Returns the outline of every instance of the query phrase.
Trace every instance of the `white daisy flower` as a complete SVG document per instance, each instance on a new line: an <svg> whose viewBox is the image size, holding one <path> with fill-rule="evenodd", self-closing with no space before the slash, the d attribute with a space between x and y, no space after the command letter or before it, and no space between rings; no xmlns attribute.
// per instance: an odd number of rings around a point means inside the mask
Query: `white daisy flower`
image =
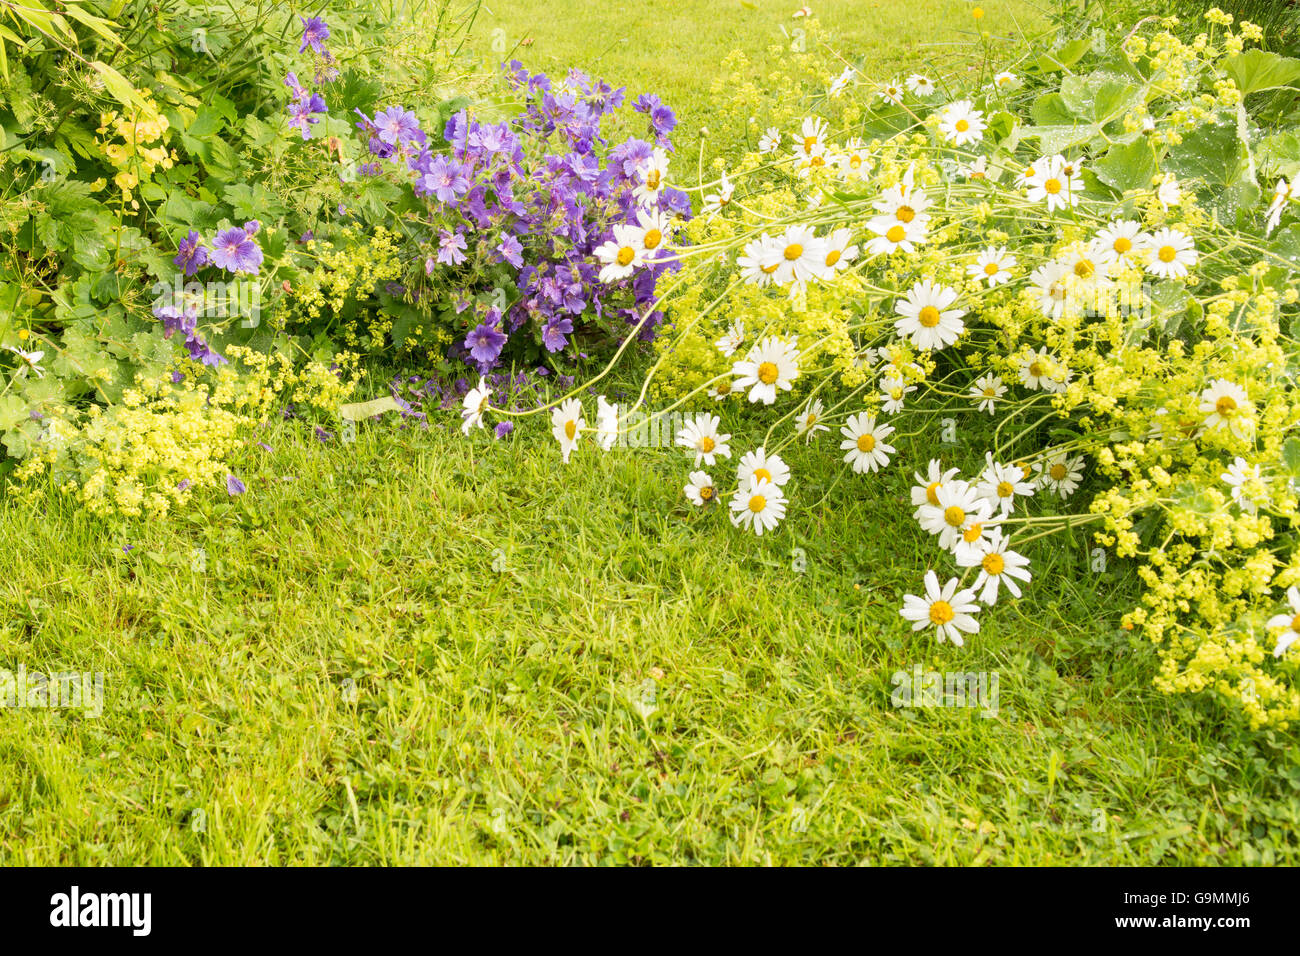
<svg viewBox="0 0 1300 956"><path fill-rule="evenodd" d="M764 154L772 152L779 147L782 137L780 130L775 127L769 127L759 141L758 146L758 152Z"/></svg>
<svg viewBox="0 0 1300 956"><path fill-rule="evenodd" d="M740 346L744 339L745 327L743 322L737 321L730 326L727 331L715 344L724 357L730 358Z"/></svg>
<svg viewBox="0 0 1300 956"><path fill-rule="evenodd" d="M1069 268L1063 263L1054 260L1043 265L1034 270L1029 277L1041 311L1049 318L1061 319L1072 299L1066 277L1071 274Z"/></svg>
<svg viewBox="0 0 1300 956"><path fill-rule="evenodd" d="M1270 234L1279 224L1284 211L1287 205L1296 198L1295 183L1289 183L1285 177L1279 179L1276 185L1274 194L1266 212L1266 235Z"/></svg>
<svg viewBox="0 0 1300 956"><path fill-rule="evenodd" d="M709 393L714 401L722 401L731 397L734 393L731 378L722 378L709 388Z"/></svg>
<svg viewBox="0 0 1300 956"><path fill-rule="evenodd" d="M774 529L785 514L786 502L782 489L770 481L758 480L747 488L741 487L734 495L730 504L731 512L730 519L734 525L753 531L757 535L761 536L765 531Z"/></svg>
<svg viewBox="0 0 1300 956"><path fill-rule="evenodd" d="M603 264L599 277L600 281L607 283L617 282L628 277L644 262L645 252L643 243L644 233L636 227L625 223L620 223L613 226L613 238L596 249L594 253Z"/></svg>
<svg viewBox="0 0 1300 956"><path fill-rule="evenodd" d="M989 452L985 469L982 473L976 488L978 494L985 499L1004 516L1010 515L1014 509L1016 496L1026 497L1031 496L1035 493L1035 486L1027 480L1020 465L995 463Z"/></svg>
<svg viewBox="0 0 1300 956"><path fill-rule="evenodd" d="M990 246L979 254L973 263L967 267L967 273L976 280L985 281L990 289L1011 280L1013 270L1017 264L1017 258L1003 246L998 247Z"/></svg>
<svg viewBox="0 0 1300 956"><path fill-rule="evenodd" d="M1018 599L1022 594L1016 580L1027 582L1033 577L1028 570L1029 560L1019 553L1009 549L1009 541L1000 528L993 528L987 538L974 548L957 557L956 563L963 567L980 567L980 572L971 588L985 606L993 606L998 598L999 586L1004 584L1009 592Z"/></svg>
<svg viewBox="0 0 1300 956"><path fill-rule="evenodd" d="M1021 79L1015 74L1009 71L1004 71L995 75L993 79L993 86L997 89L1003 91L1011 91L1019 88L1022 84Z"/></svg>
<svg viewBox="0 0 1300 956"><path fill-rule="evenodd" d="M1152 236L1149 245L1152 255L1146 266L1146 272L1165 278L1182 278L1188 275L1189 268L1196 265L1198 256L1193 240L1180 230L1168 228L1157 230Z"/></svg>
<svg viewBox="0 0 1300 956"><path fill-rule="evenodd" d="M754 451L745 453L740 460L737 470L738 486L743 489L760 481L767 481L782 489L790 479L790 469L779 455L766 453L764 448L760 447Z"/></svg>
<svg viewBox="0 0 1300 956"><path fill-rule="evenodd" d="M1270 630L1281 629L1274 652L1275 658L1280 658L1300 637L1300 589L1292 585L1288 590L1286 596L1292 613L1276 615L1267 622L1267 626Z"/></svg>
<svg viewBox="0 0 1300 956"><path fill-rule="evenodd" d="M1057 370L1056 360L1047 349L1041 348L1036 351L1032 350L1019 360L1019 371L1021 382L1025 387L1034 390L1055 391L1058 382L1053 374Z"/></svg>
<svg viewBox="0 0 1300 956"><path fill-rule="evenodd" d="M903 102L904 92L904 87L900 84L896 78L882 85L878 92L879 97L886 102L895 105L899 105Z"/></svg>
<svg viewBox="0 0 1300 956"><path fill-rule="evenodd" d="M751 403L761 401L768 405L774 404L778 389L788 391L792 388L792 382L799 374L798 364L799 352L793 340L788 342L776 337L768 337L752 347L744 360L734 364L732 374L736 377L732 388L741 389L749 388L748 398Z"/></svg>
<svg viewBox="0 0 1300 956"><path fill-rule="evenodd" d="M44 370L39 364L45 354L43 350L29 351L13 346L5 346L6 349L14 353L18 358L21 364L16 373L16 377L24 377L29 371L39 378L44 378Z"/></svg>
<svg viewBox="0 0 1300 956"><path fill-rule="evenodd" d="M986 128L983 112L974 108L974 103L970 100L959 100L945 106L940 114L939 128L946 140L956 146L961 147L980 141Z"/></svg>
<svg viewBox="0 0 1300 956"><path fill-rule="evenodd" d="M828 89L828 96L831 98L836 98L846 89L853 78L856 72L852 67L846 67L839 76L833 80Z"/></svg>
<svg viewBox="0 0 1300 956"><path fill-rule="evenodd" d="M1093 254L1098 260L1109 265L1125 261L1129 256L1139 254L1149 247L1151 236L1142 229L1141 223L1133 220L1115 220L1098 232L1090 247Z"/></svg>
<svg viewBox="0 0 1300 956"><path fill-rule="evenodd" d="M581 438L581 432L586 426L580 399L570 398L552 411L552 434L560 444L564 463L569 463L571 453L577 446Z"/></svg>
<svg viewBox="0 0 1300 956"><path fill-rule="evenodd" d="M1042 158L1035 163L1036 176L1028 186L1027 197L1031 202L1045 202L1049 212L1076 206L1079 200L1077 193L1083 189L1082 180L1078 174L1078 164L1065 160L1060 154L1049 158Z"/></svg>
<svg viewBox="0 0 1300 956"><path fill-rule="evenodd" d="M914 347L922 349L941 349L954 343L964 331L963 309L950 308L958 297L957 291L926 279L916 283L903 299L895 300L895 312L902 317L894 322L898 334L909 338Z"/></svg>
<svg viewBox="0 0 1300 956"><path fill-rule="evenodd" d="M995 412L996 403L1009 390L1000 377L992 374L986 374L975 381L971 386L969 393L977 402L977 411L985 411L992 416Z"/></svg>
<svg viewBox="0 0 1300 956"><path fill-rule="evenodd" d="M924 475L916 471L913 476L916 483L911 489L911 503L919 509L913 515L914 520L920 521L920 507L937 506L939 502L937 493L944 483L951 480L959 473L959 469L953 468L943 471L941 462L937 459L931 459L928 465L928 472Z"/></svg>
<svg viewBox="0 0 1300 956"><path fill-rule="evenodd" d="M1235 436L1247 438L1255 428L1252 418L1254 408L1244 388L1225 379L1213 380L1200 396L1199 410L1205 417L1205 426L1211 430L1227 427Z"/></svg>
<svg viewBox="0 0 1300 956"><path fill-rule="evenodd" d="M1063 499L1068 497L1078 488L1083 472L1083 459L1079 456L1070 456L1062 451L1053 451L1048 453L1044 461L1038 465L1040 472L1038 480L1041 487L1049 488L1057 493Z"/></svg>
<svg viewBox="0 0 1300 956"><path fill-rule="evenodd" d="M716 500L717 490L710 476L703 471L691 471L689 478L689 482L684 488L685 495L694 505L702 507L712 503Z"/></svg>
<svg viewBox="0 0 1300 956"><path fill-rule="evenodd" d="M617 406L609 403L604 395L599 395L598 399L597 422L597 441L602 450L607 451L611 449L617 440L619 432L619 419Z"/></svg>
<svg viewBox="0 0 1300 956"><path fill-rule="evenodd" d="M1174 175L1167 175L1158 188L1156 194L1158 199L1166 208L1179 205L1181 201L1181 187Z"/></svg>
<svg viewBox="0 0 1300 956"><path fill-rule="evenodd" d="M867 242L866 250L872 257L900 250L908 254L916 252L915 245L926 241L926 230L924 224L915 221L909 224L904 224L889 216L879 216L868 221L867 228L876 235Z"/></svg>
<svg viewBox="0 0 1300 956"><path fill-rule="evenodd" d="M877 424L874 416L864 412L849 417L840 430L844 438L839 447L847 452L843 460L852 466L854 473L875 472L889 464L889 455L895 452L895 448L884 441L895 430L893 426Z"/></svg>
<svg viewBox="0 0 1300 956"><path fill-rule="evenodd" d="M882 411L891 414L895 414L903 410L905 404L906 396L916 391L918 386L909 383L902 377L888 376L881 379L879 385L882 398Z"/></svg>
<svg viewBox="0 0 1300 956"><path fill-rule="evenodd" d="M805 161L816 155L825 151L826 147L827 124L824 120L814 117L808 117L803 120L800 133L794 137L795 141L794 153L797 159Z"/></svg>
<svg viewBox="0 0 1300 956"><path fill-rule="evenodd" d="M952 479L941 484L935 491L936 504L925 503L918 508L918 522L923 530L938 536L940 548L951 550L971 525L985 523L991 515L991 505L981 497L970 483L961 479Z"/></svg>
<svg viewBox="0 0 1300 956"><path fill-rule="evenodd" d="M763 263L764 267L776 266L771 276L774 282L783 285L793 282L805 282L825 275L825 259L827 254L824 240L817 238L811 228L797 225L789 227L776 243L769 247Z"/></svg>
<svg viewBox="0 0 1300 956"><path fill-rule="evenodd" d="M804 437L805 442L810 442L819 431L829 431L829 427L823 424L824 408L823 402L818 398L810 401L800 413L795 423L797 434Z"/></svg>
<svg viewBox="0 0 1300 956"><path fill-rule="evenodd" d="M731 435L719 433L720 417L706 413L699 413L687 420L676 436L676 443L680 446L693 450L695 454L695 466L702 462L711 467L715 465L717 456L730 458L730 450L728 442Z"/></svg>
<svg viewBox="0 0 1300 956"><path fill-rule="evenodd" d="M479 385L468 392L464 398L462 412L462 433L467 436L472 427L484 428L483 417L489 405L491 397L491 390L488 386L485 378L481 376Z"/></svg>
<svg viewBox="0 0 1300 956"><path fill-rule="evenodd" d="M644 260L659 257L664 250L664 243L671 240L674 227L672 216L661 210L638 210L637 218L640 229L640 240Z"/></svg>
<svg viewBox="0 0 1300 956"><path fill-rule="evenodd" d="M759 237L748 242L737 260L737 266L744 281L763 287L772 283L775 274L780 264L780 240L764 233Z"/></svg>
<svg viewBox="0 0 1300 956"><path fill-rule="evenodd" d="M824 262L824 277L830 277L837 271L842 271L848 268L859 252L858 245L851 244L852 230L848 228L841 228L833 231L823 238Z"/></svg>
<svg viewBox="0 0 1300 956"><path fill-rule="evenodd" d="M1237 457L1234 461L1220 477L1230 487L1232 498L1245 513L1253 514L1257 513L1259 505L1267 503L1268 497L1265 480L1258 464L1251 466L1242 457Z"/></svg>
<svg viewBox="0 0 1300 956"><path fill-rule="evenodd" d="M936 87L932 80L921 74L911 74L906 81L906 88L916 96L923 99L933 96L936 92Z"/></svg>
<svg viewBox="0 0 1300 956"><path fill-rule="evenodd" d="M640 205L648 207L656 205L666 184L668 171L669 158L664 149L656 147L651 156L642 166L638 183L633 190L633 195Z"/></svg>
<svg viewBox="0 0 1300 956"><path fill-rule="evenodd" d="M899 183L883 190L881 194L872 204L873 208L884 216L906 225L917 223L927 225L931 217L927 211L933 202L923 190L913 185L913 171L910 166Z"/></svg>
<svg viewBox="0 0 1300 956"><path fill-rule="evenodd" d="M936 629L936 637L939 642L950 641L959 648L964 642L963 634L978 633L979 626L973 615L979 612L972 589L958 589L959 583L956 577L951 578L941 589L934 570L928 570L924 578L925 593L923 597L906 595L899 615L913 622L913 631L919 631L931 626Z"/></svg>
<svg viewBox="0 0 1300 956"><path fill-rule="evenodd" d="M734 186L729 180L725 171L721 175L720 185L717 192L708 194L704 197L702 212L711 218L719 214L731 201L734 191Z"/></svg>
<svg viewBox="0 0 1300 956"><path fill-rule="evenodd" d="M863 180L869 177L871 169L871 164L867 146L857 139L851 139L846 143L842 152L836 154L834 158L834 165L839 171L842 178L849 179Z"/></svg>

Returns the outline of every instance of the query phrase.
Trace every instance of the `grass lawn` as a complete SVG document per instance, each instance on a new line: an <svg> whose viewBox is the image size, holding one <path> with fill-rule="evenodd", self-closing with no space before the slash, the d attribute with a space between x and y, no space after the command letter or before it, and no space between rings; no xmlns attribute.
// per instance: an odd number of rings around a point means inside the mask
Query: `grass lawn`
<svg viewBox="0 0 1300 956"><path fill-rule="evenodd" d="M0 864L691 863L1296 863L1300 815L1300 764L1289 737L1240 733L1207 706L1154 692L1155 653L1117 628L1134 586L1122 564L1094 574L1084 537L1031 544L1035 578L1025 599L981 613L982 630L961 649L911 635L897 610L933 550L911 520L910 476L940 450L901 439L896 466L879 476L852 476L823 435L819 447L784 451L796 475L790 515L772 537L737 533L722 515L694 510L680 492L688 467L679 449L582 447L566 469L544 423L533 418L500 444L485 431L464 440L449 414L426 431L366 423L352 444L322 444L288 422L269 426L239 465L249 493L232 499L212 494L164 522L102 522L58 499L0 506L0 660L32 671L104 673L103 715L42 709L0 711ZM712 122L707 86L717 62L736 45L761 55L794 4L656 0L628 6L542 0L485 9L474 39L534 37L524 52L532 67L583 66L678 105L685 126ZM969 25L963 0L819 5L817 12L842 43L890 72L938 60ZM997 708L894 707L894 674L921 671L997 674ZM972 469L981 442L942 449L946 463ZM1012 31L1010 7L989 1L989 29Z"/></svg>
<svg viewBox="0 0 1300 956"><path fill-rule="evenodd" d="M860 62L868 79L883 81L905 70L950 75L979 64L977 33L970 0L829 0L811 5L821 30L812 37L805 36L804 21L791 16L801 5L795 0L641 0L631 5L592 0L487 0L475 21L472 48L494 64L505 56L560 77L574 66L628 88L629 97L654 92L676 111L681 125L673 138L679 148L690 146L701 127L711 129L721 149L730 124L710 95L710 84L719 76L721 63L733 51L742 50L753 63L756 80L800 58L794 49L801 36L806 53L822 56L816 36L846 62ZM1038 5L1025 0L987 0L983 23L996 43L1036 33L1046 27Z"/></svg>
<svg viewBox="0 0 1300 956"><path fill-rule="evenodd" d="M0 861L34 863L794 862L1107 863L1292 861L1300 811L1294 762L1288 780L1267 770L1268 740L1236 738L1194 708L1151 692L1152 657L1115 631L1123 571L1089 580L1083 547L1034 553L1036 571L1053 589L986 613L983 631L962 650L910 637L896 611L924 552L905 497L910 468L872 479L849 477L823 449L789 454L800 480L791 519L774 538L742 536L721 515L696 513L679 493L684 464L674 450L584 448L566 470L540 426L512 444L446 430L402 431L366 425L354 445L329 447L282 430L241 496L165 522L107 527L52 501L47 510L4 509L0 530L11 560L3 583L0 657L47 671L105 671L105 712L95 720L70 711L10 711L0 725ZM921 669L999 673L998 711L891 707L892 674ZM907 461L930 452L903 446Z"/></svg>

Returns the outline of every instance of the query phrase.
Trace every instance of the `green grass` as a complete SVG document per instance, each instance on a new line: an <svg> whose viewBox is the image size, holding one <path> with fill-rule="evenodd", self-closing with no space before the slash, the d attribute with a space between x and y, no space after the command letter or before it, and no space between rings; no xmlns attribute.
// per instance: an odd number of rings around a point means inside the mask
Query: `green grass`
<svg viewBox="0 0 1300 956"><path fill-rule="evenodd" d="M907 632L896 610L931 550L908 519L907 466L879 478L852 478L825 448L790 454L797 480L791 517L773 539L740 535L722 515L693 512L679 492L687 465L674 450L584 448L567 469L538 422L513 444L436 428L424 434L366 425L353 445L329 448L281 428L241 499L213 500L169 521L107 526L58 502L0 513L0 541L11 556L1 591L0 660L32 670L106 672L106 709L97 720L69 711L18 710L0 714L0 862L53 864L516 863L1229 863L1295 860L1300 807L1295 752L1216 727L1210 714L1150 690L1153 656L1117 633L1115 590L1127 587L1122 569L1099 583L1085 577L1083 546L1034 551L1037 577L1026 601L994 609L964 650ZM1000 673L999 711L892 708L890 674L922 668ZM904 467L930 451L904 447Z"/></svg>
<svg viewBox="0 0 1300 956"><path fill-rule="evenodd" d="M579 67L616 85L626 85L630 99L642 93L655 93L676 111L681 124L673 139L679 149L694 145L700 128L710 129L720 150L734 125L710 93L710 85L720 74L720 63L736 49L750 57L758 83L774 68L790 69L796 61L811 59L827 63L826 69L838 73L839 58L859 64L865 79L882 82L906 70L949 76L978 68L982 58L970 0L843 0L811 4L821 32L804 37L803 53L795 52L796 31L805 32L806 21L792 18L800 0L753 0L748 7L740 0L638 0L633 4L610 3L605 0L487 0L477 17L469 47L491 63L516 57L532 70L543 70L560 79L571 67ZM1045 28L1039 4L1026 0L986 0L984 24L994 44L1005 48Z"/></svg>

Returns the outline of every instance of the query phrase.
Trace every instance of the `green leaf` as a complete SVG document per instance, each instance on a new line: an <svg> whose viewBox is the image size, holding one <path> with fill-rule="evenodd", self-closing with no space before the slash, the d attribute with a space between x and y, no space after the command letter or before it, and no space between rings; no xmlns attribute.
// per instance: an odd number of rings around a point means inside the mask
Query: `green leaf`
<svg viewBox="0 0 1300 956"><path fill-rule="evenodd" d="M1099 180L1121 193L1149 187L1156 170L1156 157L1150 145L1144 139L1137 139L1131 143L1112 146L1103 157L1094 164L1093 168Z"/></svg>
<svg viewBox="0 0 1300 956"><path fill-rule="evenodd" d="M1281 455L1282 464L1291 475L1300 476L1300 438L1290 437L1282 444Z"/></svg>
<svg viewBox="0 0 1300 956"><path fill-rule="evenodd" d="M1164 164L1181 179L1199 179L1212 188L1223 188L1231 182L1240 164L1241 148L1235 122L1231 123L1221 122L1205 123L1183 136L1182 142L1170 148Z"/></svg>
<svg viewBox="0 0 1300 956"><path fill-rule="evenodd" d="M94 61L89 64L100 76L104 82L105 88L111 96L124 106L143 110L148 108L131 83L116 70L102 61Z"/></svg>
<svg viewBox="0 0 1300 956"><path fill-rule="evenodd" d="M1036 63L1038 70L1043 73L1049 73L1067 69L1075 64L1092 48L1093 39L1089 36L1079 38L1057 49L1041 55L1037 58Z"/></svg>
<svg viewBox="0 0 1300 956"><path fill-rule="evenodd" d="M1243 95L1260 91L1291 86L1300 78L1300 61L1256 48L1228 59L1225 69Z"/></svg>

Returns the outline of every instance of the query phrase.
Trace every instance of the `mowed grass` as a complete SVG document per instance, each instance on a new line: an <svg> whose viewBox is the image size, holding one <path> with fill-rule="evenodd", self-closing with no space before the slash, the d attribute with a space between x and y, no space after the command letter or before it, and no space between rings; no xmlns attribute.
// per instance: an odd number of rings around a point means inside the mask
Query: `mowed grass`
<svg viewBox="0 0 1300 956"><path fill-rule="evenodd" d="M286 425L262 435L276 450L244 464L245 496L213 495L169 521L103 524L54 497L40 507L5 506L0 525L8 565L0 590L0 662L42 672L105 672L103 716L34 708L0 712L0 861L7 864L804 863L1098 864L1295 862L1300 768L1286 742L1221 729L1215 713L1152 692L1153 655L1115 628L1118 610L1132 595L1124 568L1090 577L1085 543L1040 542L1028 598L982 614L983 629L960 650L908 632L896 610L935 551L910 521L909 475L934 449L904 444L896 467L880 477L852 477L825 436L818 446L786 450L794 472L791 514L777 534L759 539L732 529L724 515L693 510L680 492L689 464L676 449L581 449L567 468L538 419L509 443L461 438L453 422L422 432L366 424L353 444L325 446ZM922 670L998 673L998 709L892 707L893 673ZM974 447L944 450L953 464L977 465Z"/></svg>
<svg viewBox="0 0 1300 956"><path fill-rule="evenodd" d="M486 0L476 18L468 47L491 64L516 57L532 71L546 71L558 80L574 66L628 89L629 99L646 92L656 94L675 110L681 124L672 137L678 148L693 147L702 128L710 129L720 151L736 123L710 91L726 57L737 49L747 55L759 86L773 69L792 70L796 62L808 58L835 72L848 63L860 64L864 80L882 82L905 71L921 71L933 77L956 77L979 68L983 50L969 0L828 0L810 5L819 27L810 33L805 20L791 17L802 4L793 0L655 0L620 4L597 0ZM1047 27L1041 4L1027 0L986 0L981 28L989 32L989 43L1006 53Z"/></svg>

